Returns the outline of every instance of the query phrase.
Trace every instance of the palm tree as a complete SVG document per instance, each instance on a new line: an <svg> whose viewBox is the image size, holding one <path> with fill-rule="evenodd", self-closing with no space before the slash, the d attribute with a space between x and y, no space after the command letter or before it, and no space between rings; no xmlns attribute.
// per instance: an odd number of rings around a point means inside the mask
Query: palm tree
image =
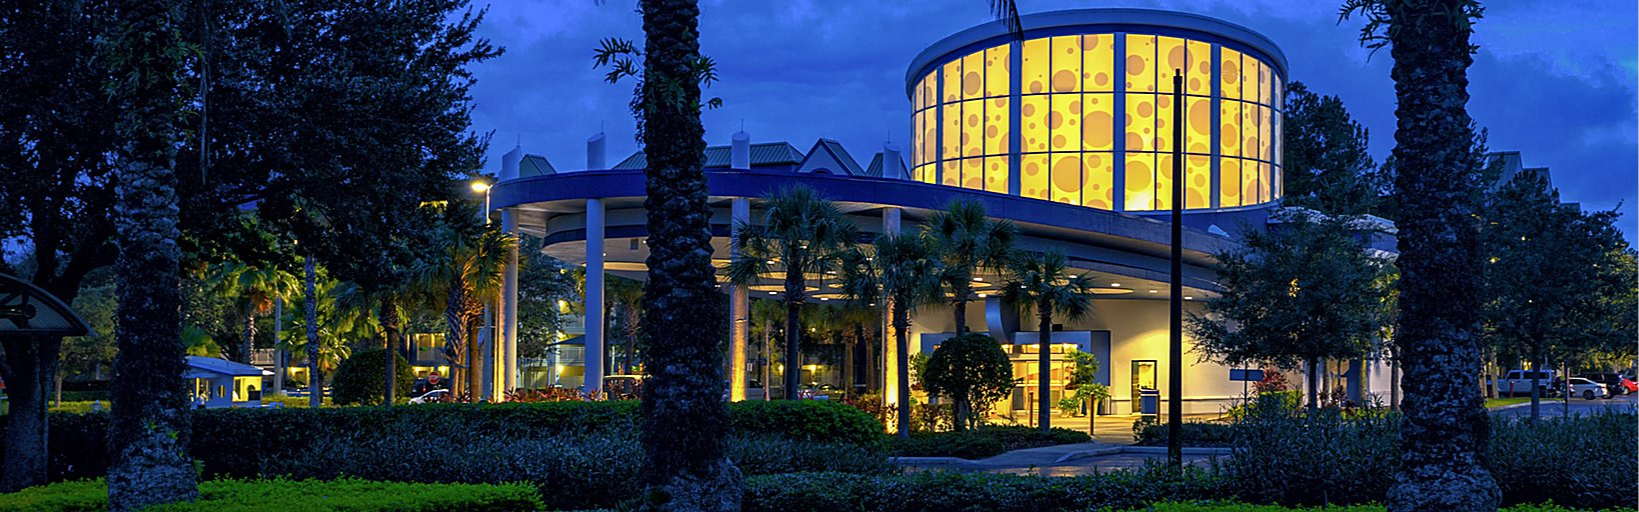
<svg viewBox="0 0 1639 512"><path fill-rule="evenodd" d="M923 230L930 238L945 267L945 286L949 293L957 333L967 333L966 307L972 296L972 282L981 271L1002 271L1010 260L1017 229L1011 221L990 219L983 204L976 200L954 200L942 211L937 212L924 223Z"/></svg>
<svg viewBox="0 0 1639 512"><path fill-rule="evenodd" d="M278 348L290 352L304 352L307 356L310 407L318 407L322 402L322 391L326 378L341 362L349 357L354 349L348 344L350 340L374 338L379 331L379 325L367 310L356 305L361 294L354 284L327 278L323 272L315 269L312 281L312 300L306 302L311 308L311 315L296 320L293 326L309 333L309 337L280 340Z"/></svg>
<svg viewBox="0 0 1639 512"><path fill-rule="evenodd" d="M763 339L760 365L762 369L762 383L764 391L764 401L772 400L771 367L773 359L772 346L773 334L779 325L783 325L785 316L785 306L779 302L771 300L758 300L752 302L750 314L752 325L756 326L761 334Z"/></svg>
<svg viewBox="0 0 1639 512"><path fill-rule="evenodd" d="M862 376L874 373L867 368L873 368L870 348L873 344L868 329L880 325L880 315L876 308L850 302L838 311L839 320L849 332L850 348L847 352L846 387L852 393L856 386L864 384ZM864 361L863 366L859 361Z"/></svg>
<svg viewBox="0 0 1639 512"><path fill-rule="evenodd" d="M631 374L634 370L633 362L637 343L640 337L640 317L642 313L643 293L643 283L635 280L615 277L606 281L606 298L616 309L621 322L624 351L622 366L622 374Z"/></svg>
<svg viewBox="0 0 1639 512"><path fill-rule="evenodd" d="M445 353L451 364L452 397L465 395L474 401L482 391L482 348L477 341L485 303L500 294L508 251L517 245L516 237L486 225L471 234L457 226L446 226L438 242L442 257L423 262L414 270L416 287L435 309L442 309L446 326Z"/></svg>
<svg viewBox="0 0 1639 512"><path fill-rule="evenodd" d="M871 247L860 247L845 256L841 274L844 290L852 302L874 304L881 300L889 300L891 322L895 331L897 379L897 431L900 439L908 439L911 418L908 346L908 330L910 326L910 311L916 307L938 301L941 296L941 288L946 279L946 269L942 266L932 241L925 233L910 234L888 233L876 238Z"/></svg>
<svg viewBox="0 0 1639 512"><path fill-rule="evenodd" d="M228 262L214 267L205 278L207 289L216 296L235 299L240 302L243 321L243 334L238 355L242 362L249 364L254 346L253 342L256 332L256 318L272 313L275 302L297 296L300 292L301 283L294 275L275 267L254 267L238 262Z"/></svg>
<svg viewBox="0 0 1639 512"><path fill-rule="evenodd" d="M1072 321L1087 317L1093 311L1094 285L1090 277L1072 271L1065 256L1051 251L1043 254L1031 253L1019 255L1008 266L1008 278L1001 295L1003 303L1018 308L1022 314L1034 313L1038 320L1038 405L1039 427L1044 434L1049 432L1052 406L1049 390L1052 323L1055 312Z"/></svg>
<svg viewBox="0 0 1639 512"><path fill-rule="evenodd" d="M107 476L109 511L141 510L151 505L193 500L197 495L197 474L187 451L191 417L180 408L188 402L181 377L185 369L182 341L181 255L175 165L181 112L182 76L189 50L181 40L182 8L174 2L115 2L116 24L102 38L101 59L108 67L107 93L119 104L120 120L118 134L123 143L115 155L118 161L118 195L114 212L118 253L116 264L119 327L115 338L119 350L114 363L113 405L108 444L114 448Z"/></svg>
<svg viewBox="0 0 1639 512"><path fill-rule="evenodd" d="M739 237L735 242L738 255L729 263L730 280L739 285L748 285L777 272L783 272L786 311L785 392L788 399L795 398L794 391L799 384L799 338L801 331L800 311L807 298L807 282L810 276L818 276L836 267L842 255L854 245L858 238L857 228L834 204L809 187L794 185L781 188L764 199L765 210L760 224L746 223L738 226Z"/></svg>
<svg viewBox="0 0 1639 512"><path fill-rule="evenodd" d="M1399 480L1386 497L1390 510L1494 510L1501 499L1498 484L1481 463L1490 424L1479 394L1473 391L1473 377L1480 372L1479 294L1464 292L1481 289L1479 226L1481 153L1466 106L1468 99L1466 71L1473 61L1470 37L1483 9L1476 0L1347 0L1342 11L1344 18L1358 12L1365 20L1361 42L1375 49L1389 45L1398 106L1393 157L1399 170L1395 176L1401 211L1397 220L1400 270L1397 339L1405 395Z"/></svg>

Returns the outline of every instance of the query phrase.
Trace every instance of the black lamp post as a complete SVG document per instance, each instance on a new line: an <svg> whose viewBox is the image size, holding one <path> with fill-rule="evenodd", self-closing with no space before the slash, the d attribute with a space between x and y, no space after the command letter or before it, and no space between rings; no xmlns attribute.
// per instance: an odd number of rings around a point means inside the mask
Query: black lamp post
<svg viewBox="0 0 1639 512"><path fill-rule="evenodd" d="M1181 441L1182 389L1182 305L1183 297L1181 264L1182 214L1184 199L1184 125L1183 79L1181 70L1175 70L1173 81L1173 165L1172 180L1170 273L1171 277L1169 360L1169 414L1167 456L1170 465L1181 468L1182 462Z"/></svg>

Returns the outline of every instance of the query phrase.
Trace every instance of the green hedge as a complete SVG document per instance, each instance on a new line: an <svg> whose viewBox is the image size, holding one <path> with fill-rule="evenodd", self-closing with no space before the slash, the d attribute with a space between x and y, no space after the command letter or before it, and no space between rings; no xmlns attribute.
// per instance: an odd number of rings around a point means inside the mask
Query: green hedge
<svg viewBox="0 0 1639 512"><path fill-rule="evenodd" d="M438 512L453 510L488 512L506 512L540 510L544 505L532 487L519 484L429 484L374 482L351 479L329 481L272 479L268 480L222 480L202 482L199 486L200 495L198 501L150 507L147 512L238 511L340 511L361 512L365 511ZM82 512L107 510L107 486L102 480L81 480L36 487L9 494L0 494L0 512Z"/></svg>
<svg viewBox="0 0 1639 512"><path fill-rule="evenodd" d="M374 437L396 436L417 439L430 449L441 440L474 437L505 439L536 437L546 434L583 435L612 428L635 429L640 423L638 401L481 404L433 404L380 407L213 409L194 411L190 455L203 463L205 478L259 476L263 461L309 448L318 439L368 439ZM883 429L872 417L847 405L822 400L730 403L732 434L748 436L777 436L797 441L847 444L869 449L880 445ZM101 477L110 463L105 444L108 417L106 413L74 414L50 414L49 463L51 481Z"/></svg>
<svg viewBox="0 0 1639 512"><path fill-rule="evenodd" d="M1191 421L1186 421L1181 425L1182 445L1188 447L1228 447L1233 437L1231 426L1227 424ZM1144 446L1164 446L1168 444L1168 424L1159 422L1155 416L1144 416L1134 421L1133 429L1135 445Z"/></svg>
<svg viewBox="0 0 1639 512"><path fill-rule="evenodd" d="M986 458L1014 450L1047 446L1088 442L1090 438L1086 433L1062 428L1053 428L1046 435L1034 427L1011 425L985 425L974 431L962 432L914 432L905 440L888 436L889 451L898 456L933 457L955 457L973 460Z"/></svg>
<svg viewBox="0 0 1639 512"><path fill-rule="evenodd" d="M1205 500L1217 495L1222 487L1218 479L1206 471L1192 468L1180 474L1153 466L1129 471L1116 471L1097 475L1061 478L975 473L931 472L878 476L829 473L808 473L755 476L746 478L742 504L744 512L841 512L891 510L909 512L977 511L1004 512L1034 512L1140 508L1152 503L1174 500Z"/></svg>

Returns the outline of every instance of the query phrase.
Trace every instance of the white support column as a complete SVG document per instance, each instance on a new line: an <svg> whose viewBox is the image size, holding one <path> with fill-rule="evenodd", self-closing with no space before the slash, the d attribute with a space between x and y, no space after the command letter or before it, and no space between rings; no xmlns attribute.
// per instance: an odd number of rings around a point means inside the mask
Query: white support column
<svg viewBox="0 0 1639 512"><path fill-rule="evenodd" d="M900 369L897 364L898 351L897 338L891 327L892 323L891 315L893 305L891 300L884 297L881 303L883 314L883 366L884 370L883 393L885 405L891 407L895 406L900 398L897 376ZM896 235L900 233L901 225L901 209L889 207L883 209L883 234ZM890 431L895 425L889 425Z"/></svg>
<svg viewBox="0 0 1639 512"><path fill-rule="evenodd" d="M510 391L518 387L517 344L517 325L518 277L520 261L519 247L515 244L508 252L504 274L502 297L502 351L503 391ZM517 213L512 209L505 209L502 213L502 230L516 239L518 235Z"/></svg>
<svg viewBox="0 0 1639 512"><path fill-rule="evenodd" d="M600 391L603 377L603 362L605 358L604 252L605 224L605 208L602 199L588 199L586 203L586 261L584 309L585 313L585 378L582 389L588 392Z"/></svg>
<svg viewBox="0 0 1639 512"><path fill-rule="evenodd" d="M742 401L746 399L747 391L747 353L749 329L749 298L746 286L732 286L730 300L731 319L730 368L730 401ZM737 243L741 226L750 220L749 200L745 198L734 198L731 203L731 235L736 242L731 244L731 259L739 257Z"/></svg>

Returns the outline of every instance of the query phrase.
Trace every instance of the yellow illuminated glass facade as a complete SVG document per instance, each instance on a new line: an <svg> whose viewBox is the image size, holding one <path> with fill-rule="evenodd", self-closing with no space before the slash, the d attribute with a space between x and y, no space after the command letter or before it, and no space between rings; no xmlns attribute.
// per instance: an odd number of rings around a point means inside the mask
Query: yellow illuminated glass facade
<svg viewBox="0 0 1639 512"><path fill-rule="evenodd" d="M1144 33L1059 34L984 48L941 61L911 85L914 180L1103 209L1150 211L1171 209L1173 179L1184 179L1186 209L1237 207L1265 203L1280 198L1280 126L1283 83L1273 67L1256 56L1211 41ZM1173 78L1182 73L1184 99L1175 105ZM1174 115L1183 115L1183 140L1175 140ZM1173 150L1182 147L1184 162L1174 162ZM1181 167L1182 177L1175 176L1174 165Z"/></svg>

